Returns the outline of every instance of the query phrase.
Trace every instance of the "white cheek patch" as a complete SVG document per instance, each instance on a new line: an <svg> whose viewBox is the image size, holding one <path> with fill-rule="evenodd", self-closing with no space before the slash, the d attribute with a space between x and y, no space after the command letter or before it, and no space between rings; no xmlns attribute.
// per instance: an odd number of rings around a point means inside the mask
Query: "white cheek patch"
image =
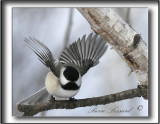
<svg viewBox="0 0 160 124"><path fill-rule="evenodd" d="M62 85L64 85L68 83L69 81L64 77L63 73L66 68L64 67L63 67L60 72L60 81Z"/></svg>
<svg viewBox="0 0 160 124"><path fill-rule="evenodd" d="M82 79L80 75L79 76L79 77L77 81L74 82L79 86L81 85Z"/></svg>

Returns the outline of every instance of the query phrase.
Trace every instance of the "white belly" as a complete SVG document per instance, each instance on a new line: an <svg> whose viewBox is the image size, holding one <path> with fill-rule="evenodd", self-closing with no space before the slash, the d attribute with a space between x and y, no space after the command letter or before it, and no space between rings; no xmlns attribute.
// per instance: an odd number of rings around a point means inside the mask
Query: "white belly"
<svg viewBox="0 0 160 124"><path fill-rule="evenodd" d="M51 72L50 71L47 75L45 82L45 84L47 91L51 94L53 94L53 97L68 98L72 97L76 95L78 93L79 89L77 90L66 90L62 89L59 83L59 81L57 77Z"/></svg>

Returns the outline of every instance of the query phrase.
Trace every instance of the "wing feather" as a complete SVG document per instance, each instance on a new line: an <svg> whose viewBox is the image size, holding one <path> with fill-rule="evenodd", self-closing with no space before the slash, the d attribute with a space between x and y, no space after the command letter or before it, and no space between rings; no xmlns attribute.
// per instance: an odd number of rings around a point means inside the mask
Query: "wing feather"
<svg viewBox="0 0 160 124"><path fill-rule="evenodd" d="M64 64L68 64L77 68L80 72L82 76L92 67L98 64L99 62L100 57L104 54L107 48L106 42L104 41L102 37L99 37L97 40L98 35L94 35L94 37L92 33L86 39L86 35L83 36L81 40L80 37L77 41L77 42L72 43L69 47L69 48L67 47L62 53L59 61ZM67 50L67 55L66 53Z"/></svg>
<svg viewBox="0 0 160 124"><path fill-rule="evenodd" d="M60 65L60 63L56 64L57 62L53 57L51 52L45 45L35 38L28 37L30 38L25 38L24 40L29 47L31 48L38 57L39 60L45 65L51 69L51 70L55 75L55 76L59 77L60 75L59 69L58 68Z"/></svg>

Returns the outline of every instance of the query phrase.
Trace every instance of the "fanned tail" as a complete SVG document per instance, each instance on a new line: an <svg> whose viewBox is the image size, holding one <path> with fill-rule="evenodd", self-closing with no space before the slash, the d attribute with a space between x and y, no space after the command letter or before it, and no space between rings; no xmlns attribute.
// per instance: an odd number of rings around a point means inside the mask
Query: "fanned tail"
<svg viewBox="0 0 160 124"><path fill-rule="evenodd" d="M45 87L43 88L32 95L25 99L17 103L18 104L25 104L32 105L38 103L42 103L49 99L51 96L47 91Z"/></svg>

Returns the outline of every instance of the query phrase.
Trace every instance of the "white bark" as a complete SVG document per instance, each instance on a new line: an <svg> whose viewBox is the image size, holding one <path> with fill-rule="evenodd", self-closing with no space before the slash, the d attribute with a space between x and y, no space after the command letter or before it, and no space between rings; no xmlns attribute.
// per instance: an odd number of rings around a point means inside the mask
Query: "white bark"
<svg viewBox="0 0 160 124"><path fill-rule="evenodd" d="M132 28L119 16L111 9L107 8L77 8L90 24L92 29L98 34L102 36L116 51L121 57L124 61L125 60L131 69L131 70L135 72L140 83L141 84L148 84L148 47L139 34Z"/></svg>

